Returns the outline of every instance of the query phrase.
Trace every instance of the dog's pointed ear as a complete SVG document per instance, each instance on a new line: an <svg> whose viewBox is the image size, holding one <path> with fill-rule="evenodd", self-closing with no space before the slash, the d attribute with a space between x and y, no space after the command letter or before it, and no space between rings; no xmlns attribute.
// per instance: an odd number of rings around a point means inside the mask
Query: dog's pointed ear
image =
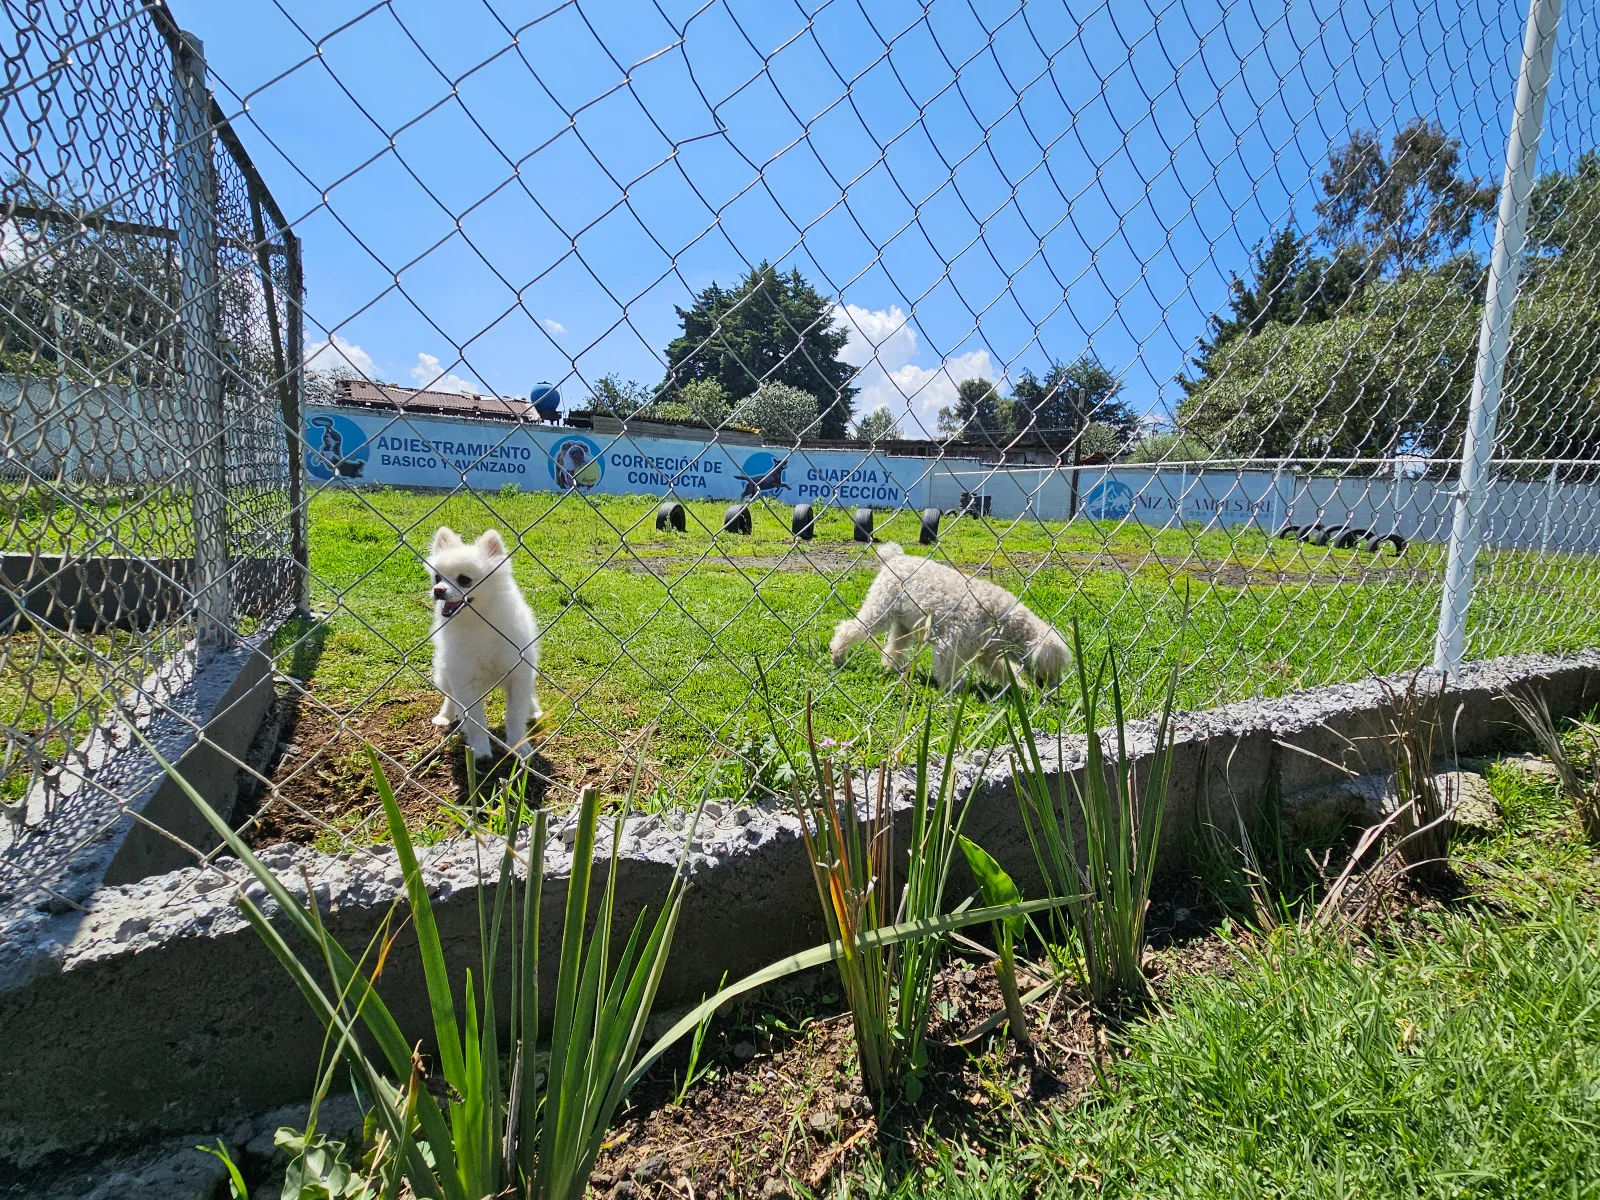
<svg viewBox="0 0 1600 1200"><path fill-rule="evenodd" d="M462 540L458 534L448 527L442 526L435 533L432 544L432 551L436 553L444 549L462 545Z"/></svg>
<svg viewBox="0 0 1600 1200"><path fill-rule="evenodd" d="M482 534L475 543L478 548L492 557L499 558L506 557L507 552L504 541L500 533L496 530L491 529Z"/></svg>

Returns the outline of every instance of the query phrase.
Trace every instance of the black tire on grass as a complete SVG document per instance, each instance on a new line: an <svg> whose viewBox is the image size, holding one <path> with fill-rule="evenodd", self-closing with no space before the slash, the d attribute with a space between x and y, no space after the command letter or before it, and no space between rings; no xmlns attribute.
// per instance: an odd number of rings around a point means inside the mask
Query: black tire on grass
<svg viewBox="0 0 1600 1200"><path fill-rule="evenodd" d="M1381 554L1385 544L1392 546L1395 557L1403 555L1408 547L1408 541L1404 536L1397 533L1368 536L1364 543L1366 551L1373 554Z"/></svg>
<svg viewBox="0 0 1600 1200"><path fill-rule="evenodd" d="M813 505L802 503L794 506L791 528L793 536L802 540L811 540L815 533L815 519Z"/></svg>
<svg viewBox="0 0 1600 1200"><path fill-rule="evenodd" d="M1344 527L1331 543L1336 550L1350 550L1360 547L1369 535L1370 531L1362 528Z"/></svg>
<svg viewBox="0 0 1600 1200"><path fill-rule="evenodd" d="M919 543L923 545L933 545L937 543L939 526L942 514L938 508L928 508L922 511L920 524Z"/></svg>
<svg viewBox="0 0 1600 1200"><path fill-rule="evenodd" d="M669 530L682 533L686 531L686 514L682 504L674 501L668 501L661 504L656 512L655 527L657 531L665 531Z"/></svg>
<svg viewBox="0 0 1600 1200"><path fill-rule="evenodd" d="M852 520L853 524L853 541L871 544L873 540L874 514L870 508L863 507L855 510Z"/></svg>
<svg viewBox="0 0 1600 1200"><path fill-rule="evenodd" d="M728 507L725 513L723 532L739 535L751 535L753 526L752 518L748 504L736 504Z"/></svg>

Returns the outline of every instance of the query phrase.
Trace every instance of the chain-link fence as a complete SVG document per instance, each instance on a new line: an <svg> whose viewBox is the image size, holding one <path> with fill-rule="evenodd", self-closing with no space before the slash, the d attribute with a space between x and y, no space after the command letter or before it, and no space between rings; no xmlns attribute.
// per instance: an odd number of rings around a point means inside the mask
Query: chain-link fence
<svg viewBox="0 0 1600 1200"><path fill-rule="evenodd" d="M204 62L162 8L105 0L91 4L8 6L0 116L9 158L0 186L0 431L4 444L0 690L5 732L0 853L7 861L3 891L39 863L38 841L88 842L117 822L122 797L96 784L96 776L129 740L117 714L165 705L217 649L269 634L297 604L304 576L304 502L298 486L299 364L299 243L206 89Z"/></svg>
<svg viewBox="0 0 1600 1200"><path fill-rule="evenodd" d="M18 620L5 650L13 798L64 759L103 705L213 626L245 634L260 620L281 676L277 747L245 767L270 785L250 834L347 848L379 837L363 742L378 748L417 827L446 832L463 810L478 698L532 655L514 618L491 617L485 565L448 545L449 571L427 561L440 525L472 538L495 528L540 628L530 765L551 804L644 765L646 803L670 804L718 763L726 796L778 791L808 708L817 735L883 754L981 650L1039 669L1032 697L1047 721L1075 719L1016 605L1127 657L1130 705L1147 711L1173 658L1184 661L1181 701L1197 707L1466 657L1595 646L1600 634L1600 154L1595 142L1596 14L1589 5L1513 7L1016 4L561 4L528 19L485 0L445 11L394 2L339 16L284 2L213 20L250 58L212 57L213 85L291 215L285 222L230 139L214 154L216 354L189 335L201 270L183 236L185 137L163 18L129 3L14 18L4 122L17 154L5 263L11 551L36 564L125 555L170 616L85 629ZM898 591L916 618L868 620L869 646L834 655L835 628L861 611L889 540L1013 598L912 569ZM308 537L308 614L275 624L292 606L299 521ZM293 225L309 247L308 327L301 333ZM463 683L437 673L436 621L452 636ZM440 683L459 700L466 727L440 733ZM481 723L512 743L502 704L493 688ZM994 710L1000 691L980 680L969 703ZM296 415L301 345L307 407Z"/></svg>

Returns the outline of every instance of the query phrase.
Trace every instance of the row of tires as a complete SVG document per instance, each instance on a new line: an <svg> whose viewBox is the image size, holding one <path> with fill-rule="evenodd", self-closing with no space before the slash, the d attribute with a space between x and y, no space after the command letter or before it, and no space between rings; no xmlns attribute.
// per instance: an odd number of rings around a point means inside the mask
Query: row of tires
<svg viewBox="0 0 1600 1200"><path fill-rule="evenodd" d="M1382 554L1387 547L1397 557L1405 553L1409 543L1404 536L1394 532L1382 533L1346 524L1326 526L1319 522L1299 526L1287 525L1278 532L1277 537L1286 540L1297 540L1305 543L1342 550L1361 549L1373 554Z"/></svg>
<svg viewBox="0 0 1600 1200"><path fill-rule="evenodd" d="M687 514L684 505L675 501L667 501L659 506L655 519L655 529L666 532L686 532ZM753 524L749 503L739 503L728 507L724 515L723 532L738 535L751 535ZM815 533L815 514L812 504L801 503L794 506L791 521L791 534L802 540L811 540ZM928 508L920 514L919 543L930 546L937 542L940 522L944 514L938 508ZM852 517L854 541L870 544L874 541L874 511L864 507L856 509Z"/></svg>
<svg viewBox="0 0 1600 1200"><path fill-rule="evenodd" d="M1278 532L1277 537L1341 550L1362 549L1371 554L1381 554L1388 550L1397 557L1405 553L1409 541L1399 533L1380 533L1346 524L1329 526L1314 523L1300 526L1287 525ZM684 532L687 526L686 511L682 503L667 501L658 508L655 523L657 530ZM724 516L723 532L748 536L752 531L752 517L748 503L729 506ZM815 532L815 514L811 504L794 505L791 524L792 535L809 541ZM852 517L854 541L873 543L874 514L871 509L859 508ZM921 514L919 541L924 545L936 543L942 512L931 507Z"/></svg>

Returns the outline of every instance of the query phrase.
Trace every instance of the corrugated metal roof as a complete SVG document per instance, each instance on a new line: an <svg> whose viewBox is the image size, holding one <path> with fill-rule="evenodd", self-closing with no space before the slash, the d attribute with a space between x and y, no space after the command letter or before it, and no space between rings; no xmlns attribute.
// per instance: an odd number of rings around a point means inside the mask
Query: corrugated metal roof
<svg viewBox="0 0 1600 1200"><path fill-rule="evenodd" d="M537 422L539 418L532 404L523 399L421 390L386 384L377 384L364 380L340 380L337 387L338 402L354 405L432 413L450 416Z"/></svg>

